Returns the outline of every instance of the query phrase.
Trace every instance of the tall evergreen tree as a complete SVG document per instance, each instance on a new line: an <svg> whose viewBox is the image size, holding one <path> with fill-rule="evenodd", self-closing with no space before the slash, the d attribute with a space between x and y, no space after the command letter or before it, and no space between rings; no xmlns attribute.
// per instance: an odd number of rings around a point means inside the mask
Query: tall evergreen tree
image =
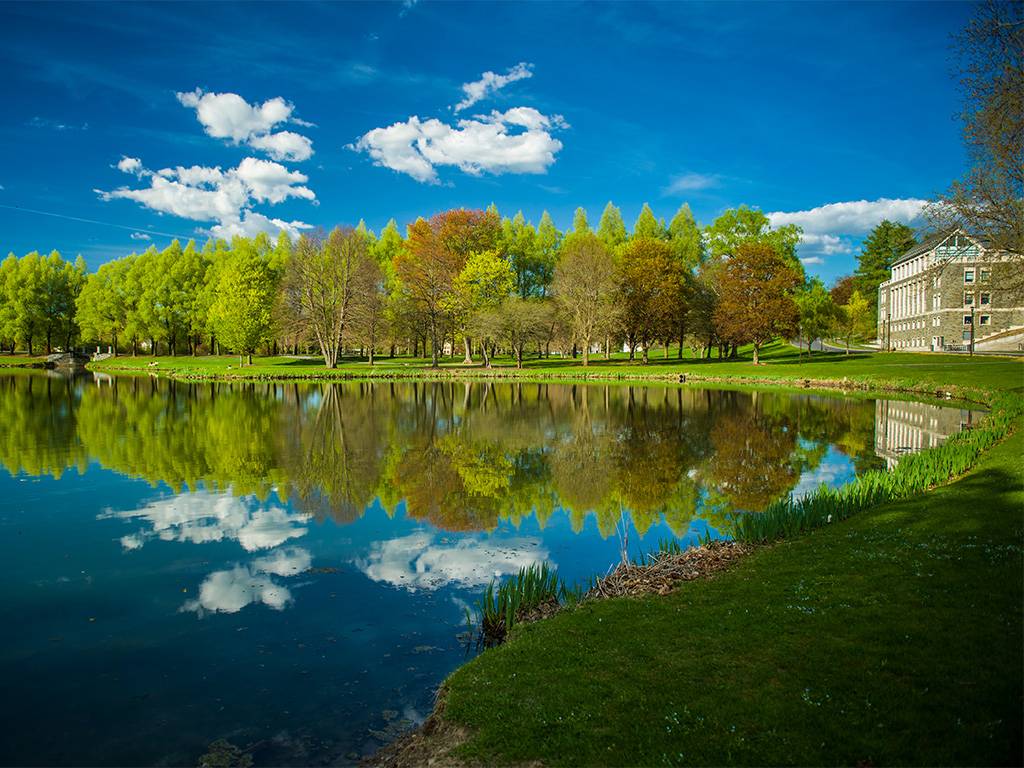
<svg viewBox="0 0 1024 768"><path fill-rule="evenodd" d="M664 239L667 233L663 220L657 219L654 214L648 203L645 202L638 217L634 226L633 237L647 238Z"/></svg>
<svg viewBox="0 0 1024 768"><path fill-rule="evenodd" d="M697 225L689 205L684 203L678 210L669 224L668 231L671 246L676 256L687 270L694 271L703 259L704 249L702 233Z"/></svg>
<svg viewBox="0 0 1024 768"><path fill-rule="evenodd" d="M613 249L625 242L627 238L627 233L620 209L609 200L602 214L597 231L598 236L606 246Z"/></svg>
<svg viewBox="0 0 1024 768"><path fill-rule="evenodd" d="M583 234L591 231L588 221L586 210L582 207L578 207L574 212L573 225L573 232L576 234Z"/></svg>
<svg viewBox="0 0 1024 768"><path fill-rule="evenodd" d="M878 286L890 278L890 270L892 263L917 243L913 229L904 224L883 219L869 234L864 240L861 252L858 256L858 266L855 272L855 287L870 304L872 316L877 320Z"/></svg>

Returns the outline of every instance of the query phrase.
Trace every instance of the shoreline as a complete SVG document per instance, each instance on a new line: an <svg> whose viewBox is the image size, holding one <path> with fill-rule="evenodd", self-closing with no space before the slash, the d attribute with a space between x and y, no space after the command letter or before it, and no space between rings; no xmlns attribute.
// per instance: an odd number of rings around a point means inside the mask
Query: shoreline
<svg viewBox="0 0 1024 768"><path fill-rule="evenodd" d="M474 659L459 666L439 687L433 709L423 723L361 761L360 765L393 768L410 768L421 765L467 766L481 764L476 760L463 760L453 753L474 735L469 726L445 718L451 679L469 664L481 659L482 653ZM772 541L756 544L739 544L735 558L723 568L701 569L674 580L671 586L663 579L652 584L644 584L634 592L628 589L593 595L589 600L628 599L644 596L657 600L678 593L686 582L708 582L738 563L747 561L772 546ZM982 451L970 468L960 474L952 474L941 483L902 500L888 501L861 511L858 516L903 501L914 501L932 496L936 492L976 473L987 456L1013 436L1020 428L1021 414L1011 414L1006 431L995 444ZM969 393L978 398L977 402L991 409L1002 394L1019 399L1019 395L998 390L974 390ZM526 624L546 623L572 609L562 606L557 610L529 619ZM704 556L707 547L703 545L689 549L678 558L684 559ZM806 540L815 533L811 530L778 541L785 542ZM632 565L635 574L644 572L650 566ZM541 766L544 762L532 759L529 764Z"/></svg>

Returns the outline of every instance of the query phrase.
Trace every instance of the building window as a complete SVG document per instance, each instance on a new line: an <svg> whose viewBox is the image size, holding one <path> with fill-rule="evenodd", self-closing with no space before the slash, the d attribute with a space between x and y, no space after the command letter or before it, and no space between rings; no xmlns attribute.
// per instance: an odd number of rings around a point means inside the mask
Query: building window
<svg viewBox="0 0 1024 768"><path fill-rule="evenodd" d="M972 316L968 314L963 316L963 323L966 327L972 324Z"/></svg>
<svg viewBox="0 0 1024 768"><path fill-rule="evenodd" d="M975 273L974 269L964 269L964 284L974 284Z"/></svg>
<svg viewBox="0 0 1024 768"><path fill-rule="evenodd" d="M990 315L980 315L980 326L989 326L991 323L991 319Z"/></svg>
<svg viewBox="0 0 1024 768"><path fill-rule="evenodd" d="M982 306L991 305L991 294L988 292L982 292L980 295L980 303Z"/></svg>
<svg viewBox="0 0 1024 768"><path fill-rule="evenodd" d="M987 268L981 268L979 271L979 277L981 281L986 282L990 279L991 275L991 270Z"/></svg>
<svg viewBox="0 0 1024 768"><path fill-rule="evenodd" d="M962 340L965 342L969 342L971 339L971 333L969 330L965 330L962 334Z"/></svg>
<svg viewBox="0 0 1024 768"><path fill-rule="evenodd" d="M964 292L964 306L972 306L974 303L974 294L971 292Z"/></svg>

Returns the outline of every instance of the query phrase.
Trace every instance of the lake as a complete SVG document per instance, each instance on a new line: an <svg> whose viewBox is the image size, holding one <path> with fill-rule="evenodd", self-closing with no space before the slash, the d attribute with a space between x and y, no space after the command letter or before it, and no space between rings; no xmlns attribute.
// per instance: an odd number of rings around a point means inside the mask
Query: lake
<svg viewBox="0 0 1024 768"><path fill-rule="evenodd" d="M861 471L890 466L905 452L926 448L981 417L975 412L918 403L814 394L656 386L433 382L188 384L148 377L64 376L18 370L0 377L0 562L0 673L4 682L1 762L10 765L194 765L218 738L249 750L257 764L344 764L356 761L428 715L438 683L476 650L465 643L465 612L490 580L546 559L570 582L607 572L625 547L634 556L672 538L690 546L705 535L727 536L735 515L756 513L776 497L847 482Z"/></svg>

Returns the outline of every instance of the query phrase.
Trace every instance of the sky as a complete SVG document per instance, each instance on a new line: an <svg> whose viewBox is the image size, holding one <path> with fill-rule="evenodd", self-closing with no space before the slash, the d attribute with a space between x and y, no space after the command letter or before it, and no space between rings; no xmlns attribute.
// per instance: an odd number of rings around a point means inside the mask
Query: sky
<svg viewBox="0 0 1024 768"><path fill-rule="evenodd" d="M630 228L645 201L666 221L686 201L702 226L730 207L746 204L764 210L775 224L798 223L806 233L798 251L808 272L829 281L854 269L859 241L883 217L918 225L921 203L947 187L965 168L950 42L972 13L972 5L948 2L766 3L468 3L405 0L372 4L0 3L0 252L58 251L70 258L81 253L91 268L130 252L183 239L354 224L361 219L378 232L392 216L401 225L452 207L482 208L493 202L505 216L520 210L536 224L545 209L564 230L582 205L594 226L609 199L619 206Z"/></svg>

